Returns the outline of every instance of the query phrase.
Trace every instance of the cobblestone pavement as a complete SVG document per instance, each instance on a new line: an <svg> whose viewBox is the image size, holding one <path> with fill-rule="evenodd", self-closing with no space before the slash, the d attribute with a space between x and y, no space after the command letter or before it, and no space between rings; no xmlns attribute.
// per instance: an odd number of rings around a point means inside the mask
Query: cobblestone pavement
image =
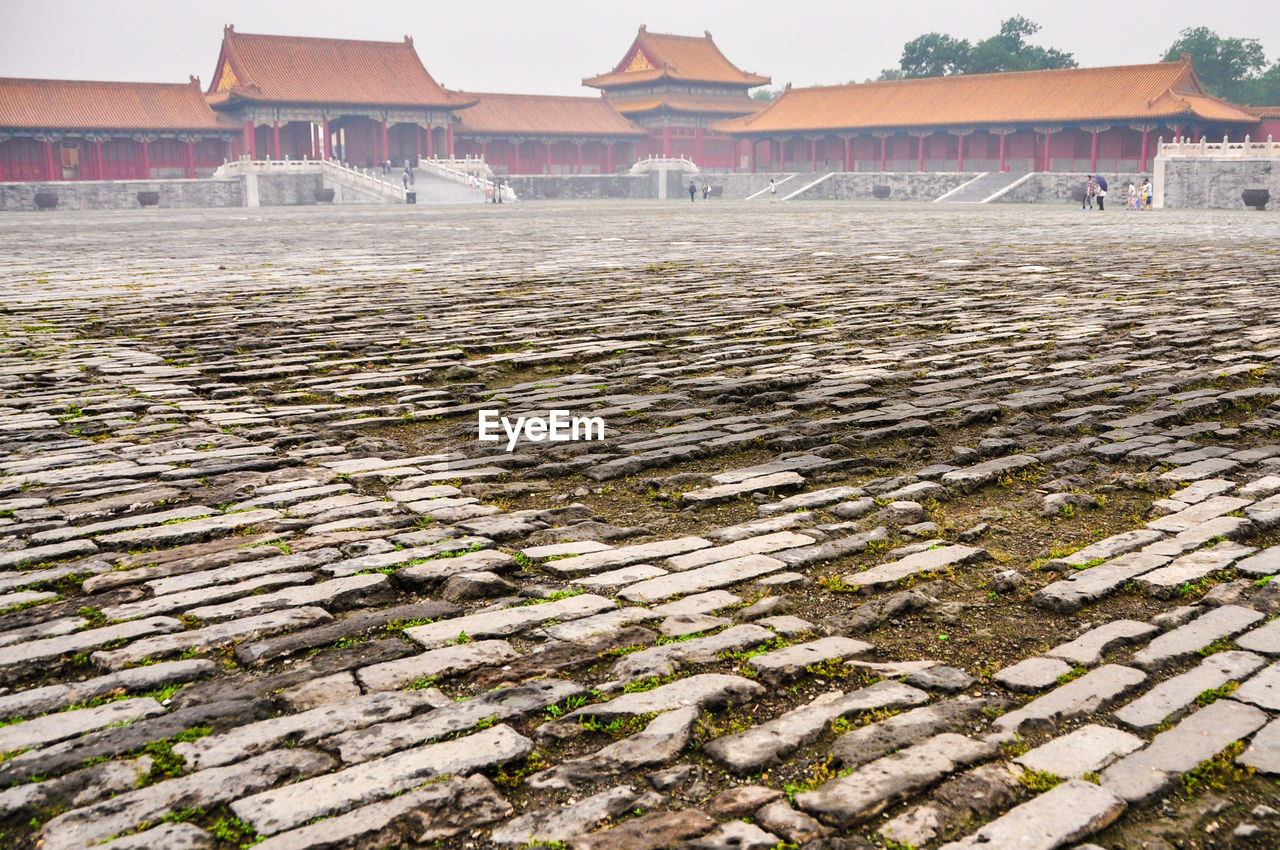
<svg viewBox="0 0 1280 850"><path fill-rule="evenodd" d="M1280 260L1275 215L908 206L605 203L448 209L402 208L6 215L0 231L0 845L22 848L368 848L381 846L635 848L1274 848L1280 840L1280 621L1280 388ZM605 441L477 441L478 412L544 417L557 408L606 422Z"/></svg>

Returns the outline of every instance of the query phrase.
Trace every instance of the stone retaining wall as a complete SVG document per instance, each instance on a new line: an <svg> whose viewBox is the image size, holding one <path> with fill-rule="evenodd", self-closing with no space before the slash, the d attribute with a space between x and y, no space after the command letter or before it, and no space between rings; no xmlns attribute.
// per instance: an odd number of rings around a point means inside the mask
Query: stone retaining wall
<svg viewBox="0 0 1280 850"><path fill-rule="evenodd" d="M1081 202L1078 194L1085 186L1089 173L1075 173L1037 172L1024 182L1012 189L993 203L1071 204L1079 206ZM1127 200L1127 185L1131 180L1136 187L1140 186L1144 175L1139 173L1114 174L1104 174L1108 184L1107 207L1123 210ZM1152 176L1149 172L1146 177Z"/></svg>
<svg viewBox="0 0 1280 850"><path fill-rule="evenodd" d="M138 192L158 192L160 208L210 208L247 206L248 194L243 176L227 179L200 179L0 183L0 211L36 211L35 197L36 193L52 193L58 196L57 210L135 209L140 207L137 197ZM256 175L259 206L287 206L316 204L315 191L323 186L322 174ZM355 202L368 200L362 194L347 198L348 193L339 191L338 200Z"/></svg>
<svg viewBox="0 0 1280 850"><path fill-rule="evenodd" d="M888 187L888 201L930 202L974 178L977 173L951 172L880 172L872 173L842 172L833 175L799 195L793 200L850 200L865 201L878 200L875 194L876 187ZM820 175L802 174L779 188L779 195L783 197L818 179Z"/></svg>
<svg viewBox="0 0 1280 850"><path fill-rule="evenodd" d="M1157 200L1165 207L1232 209L1245 209L1241 196L1243 189L1269 188L1271 199L1266 211L1280 210L1280 159L1253 158L1249 159L1223 160L1190 158L1157 158L1154 165L1157 173L1163 172L1163 198L1157 193Z"/></svg>
<svg viewBox="0 0 1280 850"><path fill-rule="evenodd" d="M657 180L654 174L620 174L616 175L517 175L503 178L514 190L519 200L573 200L611 198L620 199L644 199L657 197Z"/></svg>
<svg viewBox="0 0 1280 850"><path fill-rule="evenodd" d="M241 178L223 180L203 179L106 181L63 181L16 183L0 183L0 211L36 211L35 198L36 193L55 193L58 197L57 210L122 209L140 208L137 192L150 191L159 192L159 207L164 208L196 208L245 206L244 182Z"/></svg>

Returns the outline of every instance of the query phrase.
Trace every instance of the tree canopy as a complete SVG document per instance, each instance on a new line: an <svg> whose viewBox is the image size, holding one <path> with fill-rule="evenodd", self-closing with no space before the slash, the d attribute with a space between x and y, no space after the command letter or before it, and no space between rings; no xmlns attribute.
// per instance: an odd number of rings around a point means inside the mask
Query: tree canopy
<svg viewBox="0 0 1280 850"><path fill-rule="evenodd" d="M1190 56L1194 70L1204 86L1210 93L1235 102L1262 105L1280 105L1280 60L1268 67L1262 45L1257 39L1247 38L1223 37L1204 26L1181 30L1178 38L1163 55L1163 61L1175 61L1185 54Z"/></svg>
<svg viewBox="0 0 1280 850"><path fill-rule="evenodd" d="M974 43L937 32L927 33L905 43L898 69L887 69L879 75L882 80L1010 71L1069 68L1078 66L1073 55L1065 51L1029 44L1026 39L1039 31L1039 25L1022 16L1014 16L1001 22L1000 29L995 35Z"/></svg>

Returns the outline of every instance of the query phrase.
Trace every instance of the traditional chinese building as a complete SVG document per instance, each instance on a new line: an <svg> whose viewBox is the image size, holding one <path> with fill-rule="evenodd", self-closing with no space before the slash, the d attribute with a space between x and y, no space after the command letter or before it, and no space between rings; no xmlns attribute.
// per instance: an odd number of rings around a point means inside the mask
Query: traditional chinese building
<svg viewBox="0 0 1280 850"><path fill-rule="evenodd" d="M650 138L639 146L637 155L686 156L705 169L734 170L741 165L735 140L712 126L718 122L759 112L766 104L749 96L749 89L770 83L771 78L742 71L722 54L708 31L702 38L651 33L641 26L630 48L611 72L584 79L582 84L602 90L619 112L647 130Z"/></svg>
<svg viewBox="0 0 1280 850"><path fill-rule="evenodd" d="M605 98L501 94L475 94L476 103L460 113L455 150L458 156L481 156L496 173L519 174L590 173L608 174L635 161L636 144L648 139L648 133L623 116Z"/></svg>
<svg viewBox="0 0 1280 850"><path fill-rule="evenodd" d="M207 176L227 157L234 129L224 125L206 103L197 79L185 84L104 82L0 78L0 181L140 179Z"/></svg>
<svg viewBox="0 0 1280 850"><path fill-rule="evenodd" d="M718 129L748 143L751 170L937 171L944 170L1146 171L1158 137L1239 138L1258 126L1258 116L1206 94L1186 57L1177 62L1125 66L953 76L790 89L764 110L719 124Z"/></svg>
<svg viewBox="0 0 1280 850"><path fill-rule="evenodd" d="M235 119L242 131L234 152L258 158L336 157L365 167L389 159L395 163L424 156L452 156L456 111L476 102L473 98L444 90L425 69L408 35L402 42L380 42L238 33L228 25L208 94L209 103L220 113Z"/></svg>
<svg viewBox="0 0 1280 850"><path fill-rule="evenodd" d="M1249 106L1244 109L1259 119L1259 123L1253 136L1253 141L1265 141L1269 139L1280 142L1280 106L1265 106L1255 107Z"/></svg>

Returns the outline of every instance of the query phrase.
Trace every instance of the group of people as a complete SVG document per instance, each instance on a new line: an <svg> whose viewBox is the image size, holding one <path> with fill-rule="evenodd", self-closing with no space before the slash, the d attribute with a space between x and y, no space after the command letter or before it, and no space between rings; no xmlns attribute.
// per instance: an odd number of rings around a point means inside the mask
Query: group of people
<svg viewBox="0 0 1280 850"><path fill-rule="evenodd" d="M691 180L687 190L690 196L691 202L694 202L698 191L695 181ZM707 200L710 196L711 190L710 183L704 180L702 188L702 196L703 200Z"/></svg>
<svg viewBox="0 0 1280 850"><path fill-rule="evenodd" d="M1082 209L1092 209L1096 200L1098 210L1105 210L1105 200L1107 195L1108 185L1105 177L1098 175L1088 175L1082 201ZM1132 181L1128 182L1126 198L1127 209L1142 210L1152 210L1153 190L1150 179L1144 177L1140 185L1136 187Z"/></svg>

